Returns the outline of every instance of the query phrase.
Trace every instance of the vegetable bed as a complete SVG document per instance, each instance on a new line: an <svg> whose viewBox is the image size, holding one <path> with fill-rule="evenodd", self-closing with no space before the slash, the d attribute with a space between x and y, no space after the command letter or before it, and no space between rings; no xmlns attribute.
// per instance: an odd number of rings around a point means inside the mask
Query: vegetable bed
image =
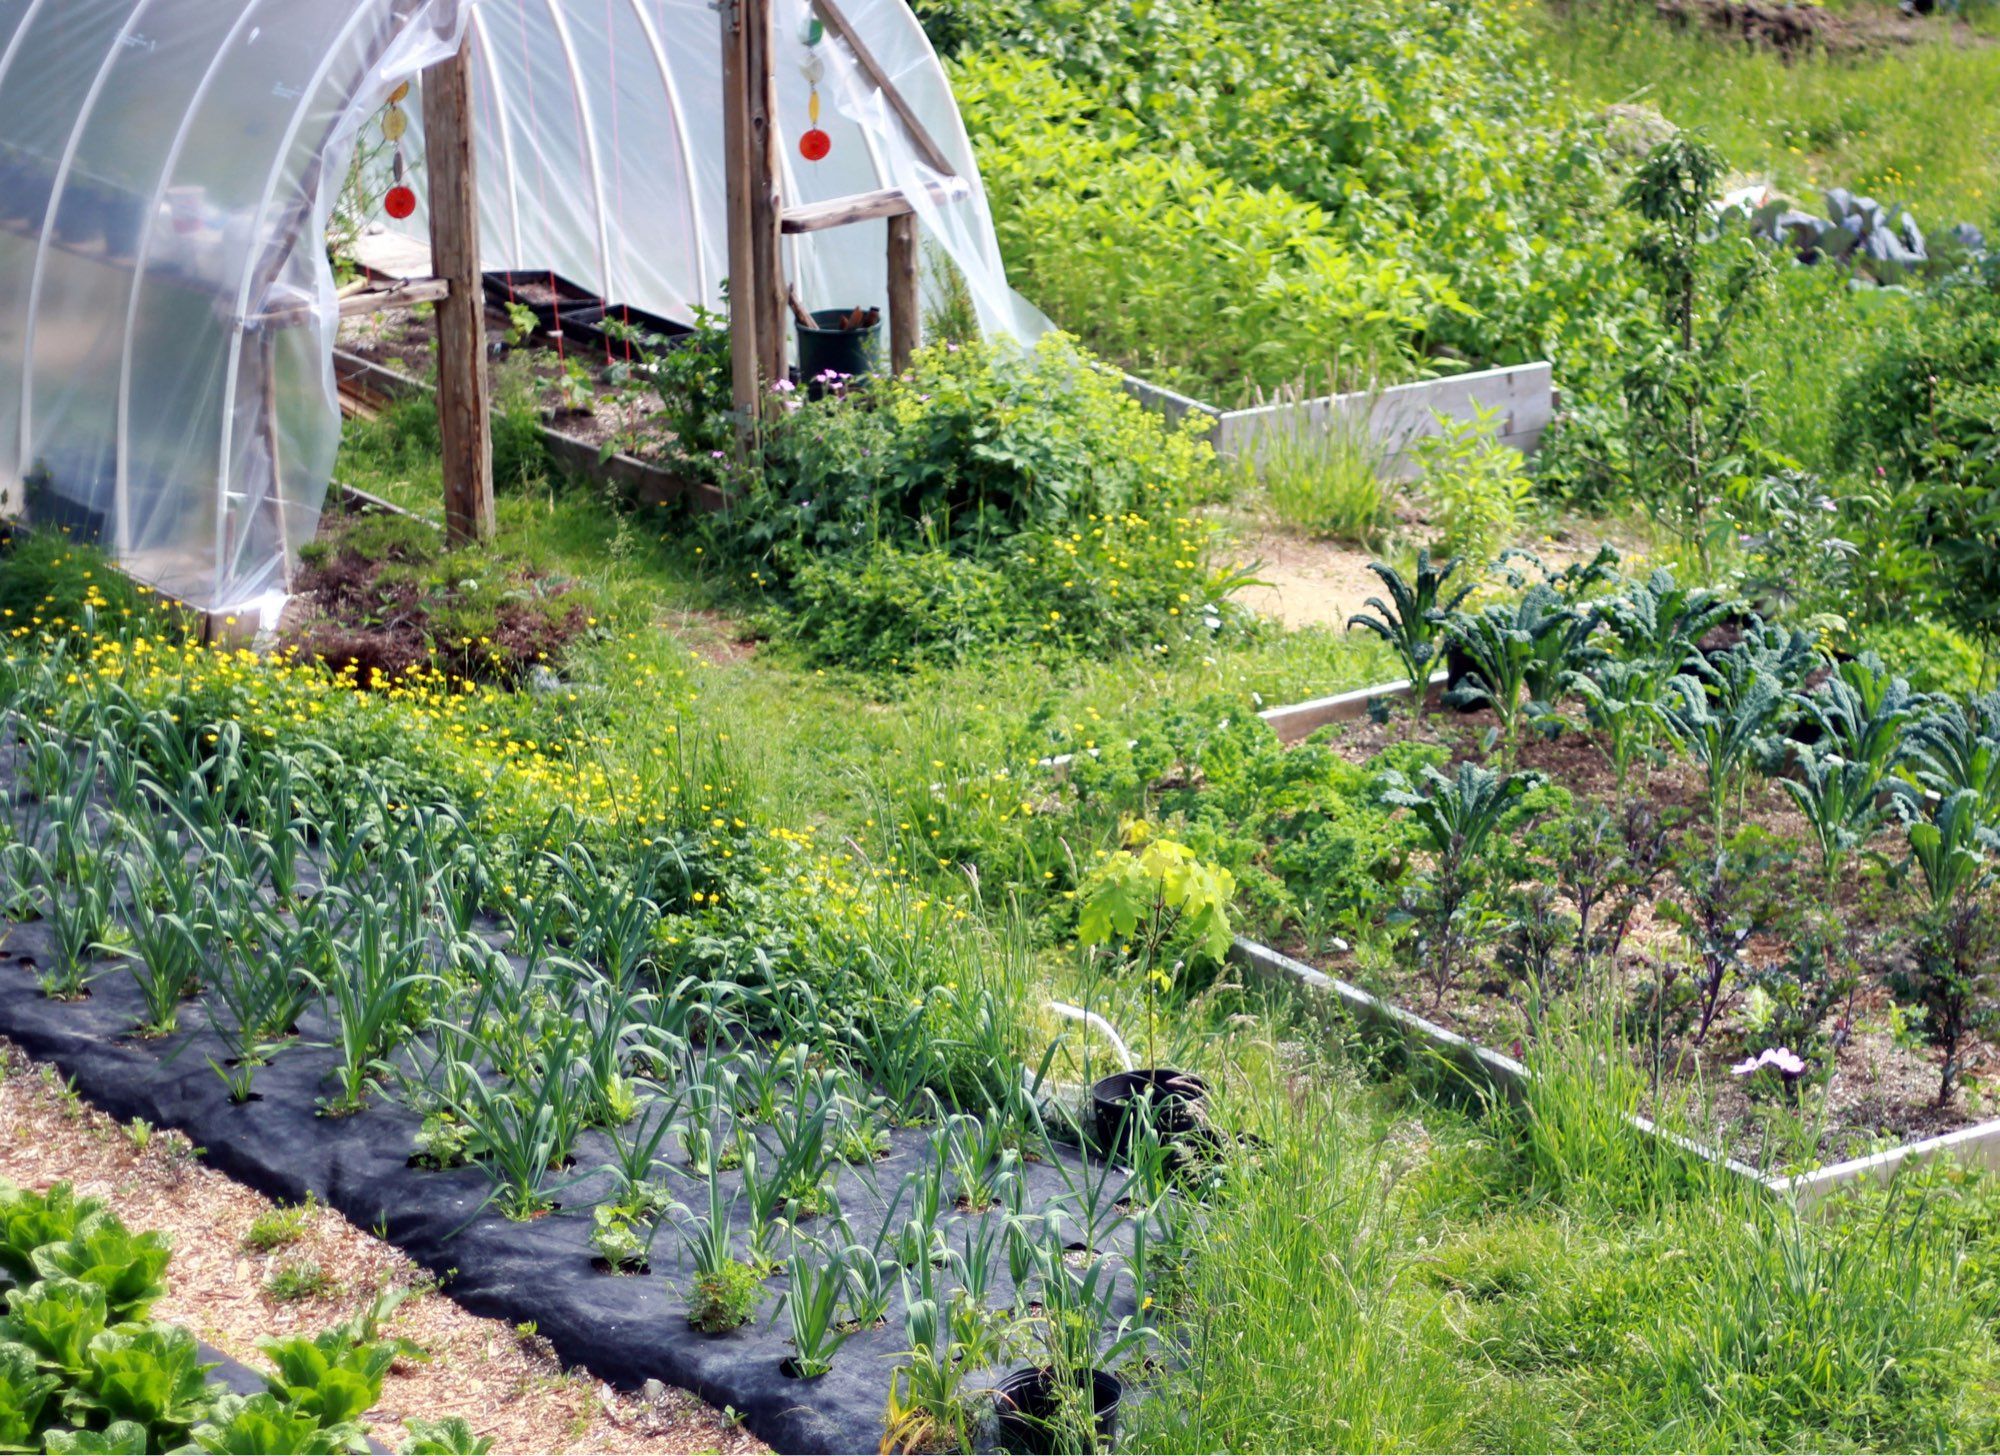
<svg viewBox="0 0 2000 1456"><path fill-rule="evenodd" d="M164 1449L317 1453L380 1450L362 1423L398 1350L358 1325L264 1342L272 1373L262 1376L198 1342L187 1330L148 1317L164 1290L172 1250L162 1235L131 1232L101 1199L81 1197L65 1182L41 1193L0 1183L0 1283L9 1312L0 1322L0 1444L10 1451L141 1452ZM413 1422L404 1452L475 1455L491 1445L474 1439L462 1421Z"/></svg>
<svg viewBox="0 0 2000 1456"><path fill-rule="evenodd" d="M720 895L691 843L661 840L630 869L602 867L558 827L527 857L503 857L444 806L410 806L327 758L250 751L234 723L71 697L57 669L14 682L15 699L68 725L52 732L20 712L0 774L14 834L0 865L10 924L0 968L0 1033L74 1078L83 1094L111 1113L185 1131L219 1168L277 1199L318 1199L406 1250L470 1310L534 1325L566 1360L627 1388L660 1378L743 1412L749 1428L782 1450L815 1451L970 1438L986 1379L1014 1360L1088 1362L1132 1347L1146 1287L1171 1262L1195 1206L1164 1142L1136 1137L1125 1163L1086 1159L1052 1133L1012 1063L988 1090L931 1086L939 1074L920 999L888 1025L858 1026L802 983L675 972L661 934L662 901Z"/></svg>
<svg viewBox="0 0 2000 1456"><path fill-rule="evenodd" d="M1427 562L1416 581L1394 575L1377 617L1416 673L1449 659L1456 690L1420 718L1404 703L1285 748L1254 715L1197 711L1125 747L1076 759L1070 794L1154 817L1244 879L1254 933L1278 948L1479 1042L1531 1062L1540 1033L1554 1025L1626 1054L1604 1077L1607 1095L1761 1167L1797 1171L1993 1118L2000 921L1992 870L2000 812L2000 698L1959 701L1916 693L1873 661L1831 661L1805 635L1738 614L1717 594L1577 567L1510 600L1469 611Z"/></svg>

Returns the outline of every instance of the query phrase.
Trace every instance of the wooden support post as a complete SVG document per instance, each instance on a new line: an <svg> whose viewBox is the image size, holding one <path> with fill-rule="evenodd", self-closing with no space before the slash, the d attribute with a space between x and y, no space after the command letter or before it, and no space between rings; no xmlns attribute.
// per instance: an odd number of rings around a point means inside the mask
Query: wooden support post
<svg viewBox="0 0 2000 1456"><path fill-rule="evenodd" d="M888 306L891 370L899 375L907 370L920 343L921 327L919 272L918 221L913 214L905 213L887 219Z"/></svg>
<svg viewBox="0 0 2000 1456"><path fill-rule="evenodd" d="M454 545L491 538L496 529L474 134L471 115L469 42L457 55L430 68L423 76L423 102L430 198L432 270L448 286L448 294L436 304L439 376L438 391L447 535Z"/></svg>
<svg viewBox="0 0 2000 1456"><path fill-rule="evenodd" d="M781 209L778 188L780 166L770 0L722 0L724 126L733 401L747 425L767 406L769 385L784 377L788 298L780 248Z"/></svg>

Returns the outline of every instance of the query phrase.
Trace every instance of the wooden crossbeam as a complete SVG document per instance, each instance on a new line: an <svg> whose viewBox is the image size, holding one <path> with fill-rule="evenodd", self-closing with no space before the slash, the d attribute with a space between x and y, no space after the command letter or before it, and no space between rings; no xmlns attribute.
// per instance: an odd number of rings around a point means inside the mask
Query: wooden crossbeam
<svg viewBox="0 0 2000 1456"><path fill-rule="evenodd" d="M391 309L440 302L451 295L450 281L440 278L400 280L384 286L374 285L342 295L338 301L339 316L344 319L366 316Z"/></svg>
<svg viewBox="0 0 2000 1456"><path fill-rule="evenodd" d="M785 209L780 223L785 234L804 234L866 221L910 215L915 210L903 189L890 187ZM927 191L938 203L962 200L970 195L970 188L955 178L951 184L932 184Z"/></svg>
<svg viewBox="0 0 2000 1456"><path fill-rule="evenodd" d="M901 189L891 187L817 203L788 208L782 213L781 226L784 234L805 234L876 219L907 215L913 212L913 206Z"/></svg>

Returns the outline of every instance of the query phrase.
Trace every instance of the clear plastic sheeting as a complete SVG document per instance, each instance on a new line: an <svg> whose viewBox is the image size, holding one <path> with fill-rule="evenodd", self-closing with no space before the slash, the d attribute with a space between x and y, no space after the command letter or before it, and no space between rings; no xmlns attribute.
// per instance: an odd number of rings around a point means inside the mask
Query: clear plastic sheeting
<svg viewBox="0 0 2000 1456"><path fill-rule="evenodd" d="M339 321L324 236L359 136L396 88L470 39L486 266L560 273L611 300L688 321L696 304L724 310L727 266L719 14L708 0L0 0L0 489L8 509L106 545L132 574L204 610L240 609L285 586L299 546L316 530L341 428L330 353ZM904 0L841 0L842 12L951 164L948 174L928 165L870 71L830 27L812 44L809 0L773 0L787 206L896 186L913 198L923 227L928 300L961 280L984 328L1030 337L1046 325L1007 288L974 160L941 67ZM879 306L886 301L886 225L877 221L786 240L786 264L809 308ZM830 150L818 163L800 156L814 74ZM421 128L413 126L406 155L422 158ZM422 211L403 228L423 236Z"/></svg>
<svg viewBox="0 0 2000 1456"><path fill-rule="evenodd" d="M283 585L292 551L314 531L338 442L339 416L330 355L337 310L322 234L357 132L393 88L459 44L459 0L0 0L0 487L27 518L106 544L136 576L197 607L235 607Z"/></svg>
<svg viewBox="0 0 2000 1456"><path fill-rule="evenodd" d="M688 323L697 305L726 314L727 245L720 12L712 0L479 0L471 21L483 254L490 271L553 272L603 298ZM923 251L926 303L943 303L959 275L983 329L1033 339L1049 325L1008 288L976 162L941 65L906 0L837 0L840 12L950 164L949 173L931 167L855 51L824 23L813 42L813 0L773 0L774 68L779 111L782 200L790 208L893 187L913 198L929 246ZM882 305L886 295L886 222L874 222L786 238L786 270L809 310ZM798 144L810 127L815 71L829 152L818 162L806 161ZM399 230L421 239L428 225L422 206Z"/></svg>

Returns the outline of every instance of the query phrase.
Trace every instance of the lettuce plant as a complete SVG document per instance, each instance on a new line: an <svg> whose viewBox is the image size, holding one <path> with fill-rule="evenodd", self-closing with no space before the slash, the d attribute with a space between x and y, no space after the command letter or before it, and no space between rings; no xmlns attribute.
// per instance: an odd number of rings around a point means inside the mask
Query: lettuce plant
<svg viewBox="0 0 2000 1456"><path fill-rule="evenodd" d="M206 1375L215 1366L201 1364L194 1335L178 1327L155 1324L132 1329L121 1327L99 1334L90 1342L87 1370L64 1405L72 1417L113 1423L127 1420L145 1429L163 1448L176 1443L207 1413L209 1398Z"/></svg>
<svg viewBox="0 0 2000 1456"><path fill-rule="evenodd" d="M275 1370L265 1377L269 1392L294 1411L332 1429L355 1421L379 1400L382 1381L395 1357L395 1348L389 1344L355 1342L336 1329L314 1337L297 1336L263 1343L260 1348Z"/></svg>
<svg viewBox="0 0 2000 1456"><path fill-rule="evenodd" d="M134 1235L114 1218L89 1224L68 1241L49 1243L35 1250L31 1258L38 1274L45 1279L74 1279L103 1290L111 1323L143 1320L153 1303L165 1293L164 1274L172 1252L165 1236L152 1232Z"/></svg>
<svg viewBox="0 0 2000 1456"><path fill-rule="evenodd" d="M90 1343L108 1327L105 1293L99 1286L72 1279L44 1279L30 1286L10 1291L7 1298L9 1312L0 1322L0 1340L13 1341L28 1349L42 1367L74 1379L88 1369Z"/></svg>
<svg viewBox="0 0 2000 1456"><path fill-rule="evenodd" d="M32 1283L41 1276L32 1255L46 1245L73 1240L111 1219L103 1199L78 1196L72 1183L60 1182L45 1193L19 1189L0 1181L0 1285Z"/></svg>
<svg viewBox="0 0 2000 1456"><path fill-rule="evenodd" d="M191 1436L193 1447L212 1456L338 1456L352 1448L351 1432L324 1429L317 1420L267 1392L246 1398L229 1396L220 1402L211 1419L196 1427Z"/></svg>
<svg viewBox="0 0 2000 1456"><path fill-rule="evenodd" d="M59 1376L41 1370L32 1351L20 1344L0 1342L0 1451L31 1451L41 1424L42 1411L63 1383Z"/></svg>

